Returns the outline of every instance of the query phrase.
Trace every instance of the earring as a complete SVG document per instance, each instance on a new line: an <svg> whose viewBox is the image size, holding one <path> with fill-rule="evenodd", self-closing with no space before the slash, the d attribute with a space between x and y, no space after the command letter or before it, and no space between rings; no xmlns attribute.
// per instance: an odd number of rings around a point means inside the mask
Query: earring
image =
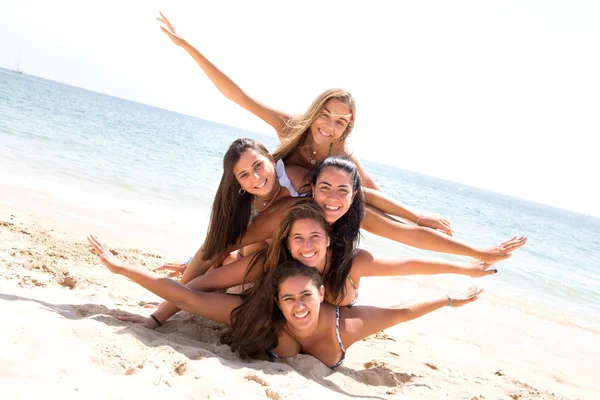
<svg viewBox="0 0 600 400"><path fill-rule="evenodd" d="M242 196L247 192L242 188L240 188L238 192L240 196Z"/></svg>

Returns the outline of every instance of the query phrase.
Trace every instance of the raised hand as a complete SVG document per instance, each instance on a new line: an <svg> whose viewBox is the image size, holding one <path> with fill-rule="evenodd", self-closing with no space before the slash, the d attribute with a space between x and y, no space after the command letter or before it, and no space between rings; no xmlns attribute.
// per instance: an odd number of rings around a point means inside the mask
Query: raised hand
<svg viewBox="0 0 600 400"><path fill-rule="evenodd" d="M473 302L478 299L479 294L482 293L483 289L475 287L469 287L468 289L462 292L456 293L451 297L451 302L450 307L460 307L466 304Z"/></svg>
<svg viewBox="0 0 600 400"><path fill-rule="evenodd" d="M449 221L444 218L440 215L436 214L423 214L418 221L420 226L427 227L433 229L438 230L452 237L453 231Z"/></svg>
<svg viewBox="0 0 600 400"><path fill-rule="evenodd" d="M476 258L490 264L506 259L512 256L512 252L513 252L521 247L526 244L528 237L522 236L518 238L514 237L498 245L483 249L478 251L478 254Z"/></svg>
<svg viewBox="0 0 600 400"><path fill-rule="evenodd" d="M125 266L126 264L119 260L110 252L109 248L104 246L96 237L90 234L87 238L88 241L92 246L99 257L101 262L113 273L119 273L119 270Z"/></svg>
<svg viewBox="0 0 600 400"><path fill-rule="evenodd" d="M160 29L177 45L180 46L184 44L185 40L180 36L176 33L175 29L166 17L160 12L158 13L161 15L155 18L161 23Z"/></svg>

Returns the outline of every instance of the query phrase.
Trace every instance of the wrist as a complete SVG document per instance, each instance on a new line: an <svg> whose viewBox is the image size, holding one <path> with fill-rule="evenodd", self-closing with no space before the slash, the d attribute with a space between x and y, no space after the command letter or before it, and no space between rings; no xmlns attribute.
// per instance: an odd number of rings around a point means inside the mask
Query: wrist
<svg viewBox="0 0 600 400"><path fill-rule="evenodd" d="M150 319L152 323L152 329L158 328L158 327L162 326L162 324L158 318L152 314L150 315Z"/></svg>
<svg viewBox="0 0 600 400"><path fill-rule="evenodd" d="M446 305L446 306L451 307L452 307L453 300L451 296L447 294L446 293L446 298L445 300L447 304Z"/></svg>
<svg viewBox="0 0 600 400"><path fill-rule="evenodd" d="M421 219L423 218L424 214L422 211L417 217L415 221L415 224L419 226L420 224Z"/></svg>

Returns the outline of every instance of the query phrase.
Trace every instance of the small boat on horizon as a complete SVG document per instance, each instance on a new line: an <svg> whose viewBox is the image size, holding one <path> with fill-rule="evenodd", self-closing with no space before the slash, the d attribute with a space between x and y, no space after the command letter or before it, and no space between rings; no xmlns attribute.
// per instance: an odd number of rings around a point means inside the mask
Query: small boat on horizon
<svg viewBox="0 0 600 400"><path fill-rule="evenodd" d="M23 70L20 69L21 60L22 56L22 54L20 54L17 62L16 69L15 67L14 72L18 74L22 74L24 73Z"/></svg>

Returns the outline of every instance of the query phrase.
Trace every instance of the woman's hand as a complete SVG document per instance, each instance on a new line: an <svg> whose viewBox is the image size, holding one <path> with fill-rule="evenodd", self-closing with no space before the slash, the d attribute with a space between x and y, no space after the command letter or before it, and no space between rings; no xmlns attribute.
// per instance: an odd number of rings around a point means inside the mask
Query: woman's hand
<svg viewBox="0 0 600 400"><path fill-rule="evenodd" d="M139 324L148 329L154 329L158 327L158 325L155 320L151 317L146 317L139 315L131 314L117 314L117 318L122 321L131 322Z"/></svg>
<svg viewBox="0 0 600 400"><path fill-rule="evenodd" d="M164 270L171 271L168 275L169 278L178 277L179 275L183 275L188 265L188 263L179 264L177 263L168 263L161 266L154 270L155 272Z"/></svg>
<svg viewBox="0 0 600 400"><path fill-rule="evenodd" d="M438 230L450 236L454 235L451 227L450 222L444 218L440 215L436 214L423 214L418 221L419 226L427 227L433 229Z"/></svg>
<svg viewBox="0 0 600 400"><path fill-rule="evenodd" d="M462 268L464 270L464 274L474 278L490 275L497 274L498 270L494 268L490 268L494 263L487 263L483 261L478 260L474 260L465 264Z"/></svg>
<svg viewBox="0 0 600 400"><path fill-rule="evenodd" d="M161 23L160 29L170 38L172 42L179 46L181 46L187 42L184 39L176 33L175 29L166 17L160 12L158 13L161 15L155 18Z"/></svg>
<svg viewBox="0 0 600 400"><path fill-rule="evenodd" d="M478 294L482 293L483 289L475 287L469 287L468 289L462 292L457 293L452 296L448 296L449 298L449 306L454 307L460 307L466 304L473 302L478 299Z"/></svg>
<svg viewBox="0 0 600 400"><path fill-rule="evenodd" d="M490 264L506 259L512 256L512 252L513 252L521 247L526 244L528 238L523 236L518 238L514 237L511 239L501 243L499 245L479 250L475 258Z"/></svg>
<svg viewBox="0 0 600 400"><path fill-rule="evenodd" d="M110 252L109 248L102 245L98 239L94 236L90 234L87 238L88 241L92 246L99 257L101 262L113 273L120 273L120 270L126 266L126 264L119 260Z"/></svg>

